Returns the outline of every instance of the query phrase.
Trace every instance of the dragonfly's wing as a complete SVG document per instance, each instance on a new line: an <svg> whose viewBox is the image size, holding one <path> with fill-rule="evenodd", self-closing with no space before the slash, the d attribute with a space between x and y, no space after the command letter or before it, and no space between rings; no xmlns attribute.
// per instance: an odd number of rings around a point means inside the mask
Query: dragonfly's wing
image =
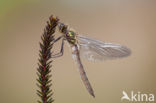
<svg viewBox="0 0 156 103"><path fill-rule="evenodd" d="M130 55L131 53L130 49L127 48L127 47L117 44L107 43L96 40L94 40L90 38L79 35L77 37L80 48L79 47L80 53L80 55L85 58L91 61L99 61L111 59L120 58L125 57Z"/></svg>

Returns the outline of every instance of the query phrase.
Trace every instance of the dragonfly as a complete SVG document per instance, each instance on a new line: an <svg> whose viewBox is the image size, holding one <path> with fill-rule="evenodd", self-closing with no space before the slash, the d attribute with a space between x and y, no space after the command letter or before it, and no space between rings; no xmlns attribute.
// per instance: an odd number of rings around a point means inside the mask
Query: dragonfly
<svg viewBox="0 0 156 103"><path fill-rule="evenodd" d="M63 56L64 50L64 41L67 41L71 48L72 56L74 60L78 67L80 74L82 80L87 90L91 96L95 97L94 92L90 83L87 76L82 63L81 61L81 57L82 57L90 61L96 62L97 61L111 60L112 59L121 58L129 56L131 54L131 50L125 46L117 44L109 43L96 40L95 40L91 38L86 37L77 33L71 28L63 23L58 23L58 27L59 31L62 35L55 39L54 42L54 43L60 40L62 40L62 42L60 52L53 55L52 54L52 58L55 58Z"/></svg>

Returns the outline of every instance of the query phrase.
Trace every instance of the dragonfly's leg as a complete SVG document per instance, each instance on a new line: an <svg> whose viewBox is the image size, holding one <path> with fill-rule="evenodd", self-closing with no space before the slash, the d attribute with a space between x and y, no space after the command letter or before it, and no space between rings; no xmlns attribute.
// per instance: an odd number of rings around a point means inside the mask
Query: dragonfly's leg
<svg viewBox="0 0 156 103"><path fill-rule="evenodd" d="M64 39L62 39L61 49L59 53L52 55L52 59L53 58L61 57L63 55L64 51Z"/></svg>
<svg viewBox="0 0 156 103"><path fill-rule="evenodd" d="M61 36L59 37L52 42L54 43L61 39L63 36Z"/></svg>

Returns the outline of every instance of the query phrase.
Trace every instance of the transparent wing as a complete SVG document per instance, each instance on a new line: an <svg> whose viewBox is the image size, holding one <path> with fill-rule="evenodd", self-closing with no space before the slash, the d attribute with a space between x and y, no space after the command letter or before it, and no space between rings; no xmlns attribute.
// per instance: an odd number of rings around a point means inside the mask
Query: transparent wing
<svg viewBox="0 0 156 103"><path fill-rule="evenodd" d="M94 40L90 38L79 35L77 37L79 45L80 55L90 61L101 61L111 59L113 59L125 57L130 55L131 53L130 49L127 48L127 47L117 44L107 43L96 40Z"/></svg>

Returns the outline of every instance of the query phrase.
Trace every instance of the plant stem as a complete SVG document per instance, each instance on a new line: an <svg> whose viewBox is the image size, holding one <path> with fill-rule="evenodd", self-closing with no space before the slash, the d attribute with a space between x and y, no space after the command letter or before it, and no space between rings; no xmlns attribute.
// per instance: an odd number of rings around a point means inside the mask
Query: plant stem
<svg viewBox="0 0 156 103"><path fill-rule="evenodd" d="M51 54L52 56L51 50L53 46L54 36L55 30L59 20L58 18L51 16L50 15L49 21L47 23L46 27L45 27L43 35L41 37L42 42L40 44L39 57L39 61L37 71L38 78L37 81L38 81L37 85L39 88L39 90L37 90L37 95L42 99L37 102L40 103L51 103L55 100L52 98L53 92L52 94L52 89L50 89L51 85L52 85L51 82L50 77L53 75L50 75L51 70L49 69L53 66L51 64L52 60L50 60L51 58Z"/></svg>

